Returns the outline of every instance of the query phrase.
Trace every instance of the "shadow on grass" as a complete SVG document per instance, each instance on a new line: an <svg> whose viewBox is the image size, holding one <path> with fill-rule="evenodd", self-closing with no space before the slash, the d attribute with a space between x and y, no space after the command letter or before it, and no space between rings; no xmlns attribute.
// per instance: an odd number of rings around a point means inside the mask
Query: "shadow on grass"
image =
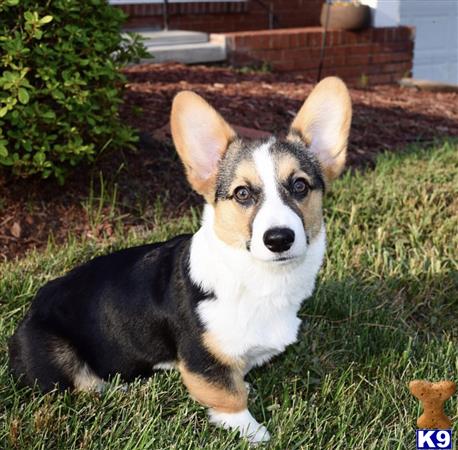
<svg viewBox="0 0 458 450"><path fill-rule="evenodd" d="M430 367L424 363L424 359L432 358L437 349L427 350L432 341L444 349L458 340L458 296L458 272L451 271L446 274L426 279L408 278L390 278L371 281L350 277L343 280L325 281L319 283L314 295L303 304L299 316L303 321L297 342L289 347L287 351L263 367L254 370L248 375L248 379L260 385L260 389L267 395L281 396L284 391L284 379L292 379L306 392L319 389L322 382L327 376L338 376L351 368L355 372L369 377L387 365L395 368L399 376L407 369L418 377L426 377ZM442 367L432 364L442 378L454 379L457 375L451 358L449 364Z"/></svg>

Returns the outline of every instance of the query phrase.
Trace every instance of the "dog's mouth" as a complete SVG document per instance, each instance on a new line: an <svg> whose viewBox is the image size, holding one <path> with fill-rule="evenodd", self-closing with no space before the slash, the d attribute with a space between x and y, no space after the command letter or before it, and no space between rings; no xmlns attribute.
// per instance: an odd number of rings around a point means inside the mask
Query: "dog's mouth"
<svg viewBox="0 0 458 450"><path fill-rule="evenodd" d="M274 264L279 265L286 265L290 263L293 263L301 261L303 259L304 255L299 255L295 254L297 255L280 255L274 259L271 260Z"/></svg>
<svg viewBox="0 0 458 450"><path fill-rule="evenodd" d="M296 259L296 257L288 256L282 256L284 257L279 257L274 260L276 262L285 262L290 261Z"/></svg>
<svg viewBox="0 0 458 450"><path fill-rule="evenodd" d="M267 264L271 264L280 266L283 265L287 265L287 264L296 262L300 260L301 260L301 256L297 255L293 256L279 256L272 258L265 259L261 259L261 261Z"/></svg>

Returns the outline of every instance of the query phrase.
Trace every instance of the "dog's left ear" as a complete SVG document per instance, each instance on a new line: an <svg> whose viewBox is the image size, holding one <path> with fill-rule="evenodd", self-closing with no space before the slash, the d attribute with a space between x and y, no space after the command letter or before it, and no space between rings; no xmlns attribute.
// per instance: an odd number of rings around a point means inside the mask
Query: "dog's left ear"
<svg viewBox="0 0 458 450"><path fill-rule="evenodd" d="M329 77L322 80L313 90L303 105L292 123L288 138L293 141L299 138L306 143L308 149L316 155L322 167L326 181L330 181L339 176L345 165L347 143L351 121L352 110L349 92L344 82L336 77Z"/></svg>
<svg viewBox="0 0 458 450"><path fill-rule="evenodd" d="M236 138L236 133L214 109L200 96L190 91L184 91L177 94L173 101L171 115L171 130L174 143L178 153L185 167L187 177L194 190L205 197L207 201L212 201L212 194L214 190L218 165L232 139Z"/></svg>

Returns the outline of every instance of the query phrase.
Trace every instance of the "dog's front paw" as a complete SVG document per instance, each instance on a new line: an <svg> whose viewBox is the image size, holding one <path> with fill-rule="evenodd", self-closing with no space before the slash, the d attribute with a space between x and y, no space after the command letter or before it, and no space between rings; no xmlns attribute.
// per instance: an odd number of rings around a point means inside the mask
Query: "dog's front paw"
<svg viewBox="0 0 458 450"><path fill-rule="evenodd" d="M234 413L219 412L214 410L209 410L210 421L215 424L227 429L238 430L241 436L247 438L249 442L254 444L257 443L266 442L270 439L270 435L266 428L255 420L247 409L240 412Z"/></svg>
<svg viewBox="0 0 458 450"><path fill-rule="evenodd" d="M241 431L241 435L246 437L250 443L254 444L258 444L264 442L268 442L270 439L270 434L265 426L258 424L260 426L255 430L248 429L247 431L243 430Z"/></svg>

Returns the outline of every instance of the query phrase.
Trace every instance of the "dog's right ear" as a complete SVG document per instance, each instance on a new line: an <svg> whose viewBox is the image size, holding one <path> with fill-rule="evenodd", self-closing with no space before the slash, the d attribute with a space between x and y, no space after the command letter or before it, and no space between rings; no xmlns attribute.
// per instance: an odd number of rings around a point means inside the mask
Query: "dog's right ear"
<svg viewBox="0 0 458 450"><path fill-rule="evenodd" d="M190 91L184 91L177 94L173 101L171 115L171 130L174 143L178 153L185 167L187 177L194 190L210 201L214 192L218 163L225 152L230 142L236 137L236 133L212 107L200 96Z"/></svg>

